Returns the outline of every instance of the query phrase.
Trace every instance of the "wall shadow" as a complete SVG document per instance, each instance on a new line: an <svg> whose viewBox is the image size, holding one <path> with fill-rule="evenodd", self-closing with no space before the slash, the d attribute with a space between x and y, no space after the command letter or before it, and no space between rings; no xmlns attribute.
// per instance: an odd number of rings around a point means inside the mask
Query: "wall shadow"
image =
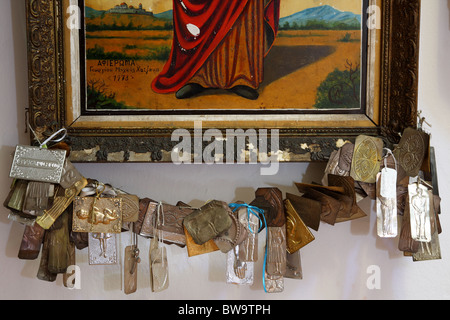
<svg viewBox="0 0 450 320"><path fill-rule="evenodd" d="M19 143L24 144L29 143L27 134L25 134L27 127L26 129L25 111L28 106L28 74L26 24L26 9L24 1L10 0L11 4L11 10L12 32L14 56L15 79L17 110L17 117L18 121L17 126Z"/></svg>
<svg viewBox="0 0 450 320"><path fill-rule="evenodd" d="M449 13L449 31L450 29L450 0L447 0L448 9Z"/></svg>

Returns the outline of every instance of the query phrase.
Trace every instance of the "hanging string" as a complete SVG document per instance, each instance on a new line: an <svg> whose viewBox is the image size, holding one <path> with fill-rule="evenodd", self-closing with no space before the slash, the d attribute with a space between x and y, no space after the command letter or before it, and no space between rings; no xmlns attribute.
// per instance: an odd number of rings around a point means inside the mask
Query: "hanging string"
<svg viewBox="0 0 450 320"><path fill-rule="evenodd" d="M155 228L158 233L160 234L156 237L158 237L158 241L162 244L164 243L164 234L162 228L165 224L164 217L163 203L159 201L157 208L156 224ZM165 266L165 261L164 250L162 250L162 254L161 257L163 265ZM162 226L159 229L158 226Z"/></svg>
<svg viewBox="0 0 450 320"><path fill-rule="evenodd" d="M53 134L42 143L40 144L40 148L46 147L47 144L52 141L53 142L60 142L64 140L66 138L67 134L67 130L66 128L62 128ZM53 139L56 137L61 134L62 133L64 134L58 139Z"/></svg>
<svg viewBox="0 0 450 320"><path fill-rule="evenodd" d="M40 141L36 133L31 126L27 120L28 127L33 134L36 141L39 143L39 147L42 148L47 148L47 144L50 142L55 142L55 143L63 141L66 138L67 134L67 130L66 128L62 128L53 134L43 142ZM62 134L63 132L63 134L60 138L56 139L55 138L61 134Z"/></svg>
<svg viewBox="0 0 450 320"><path fill-rule="evenodd" d="M255 234L261 232L264 227L266 230L266 241L264 259L263 266L262 279L264 291L267 293L265 278L267 260L268 250L268 232L267 225L264 213L264 210L257 207L246 204L232 203L228 205L232 210L234 212L242 208L247 208L247 213L248 227L251 233ZM251 227L250 222L250 218L252 214L257 217L259 221L259 228L258 232L254 232ZM262 215L263 219L260 219Z"/></svg>
<svg viewBox="0 0 450 320"><path fill-rule="evenodd" d="M392 151L388 148L382 148L387 152L385 157L384 158L384 164L385 168L388 168L387 163L387 159L389 155L391 155L394 161L395 166L395 170L398 171L397 162L397 161Z"/></svg>

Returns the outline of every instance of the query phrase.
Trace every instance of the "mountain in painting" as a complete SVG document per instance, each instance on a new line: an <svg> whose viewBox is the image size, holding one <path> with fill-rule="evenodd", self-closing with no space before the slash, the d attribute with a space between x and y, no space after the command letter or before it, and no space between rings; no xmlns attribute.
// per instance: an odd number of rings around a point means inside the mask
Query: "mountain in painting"
<svg viewBox="0 0 450 320"><path fill-rule="evenodd" d="M341 11L328 5L320 6L319 7L309 8L286 17L280 18L280 25L282 29L315 29L313 28L322 29L337 29L335 30L344 29L360 29L361 25L361 15L350 12Z"/></svg>
<svg viewBox="0 0 450 320"><path fill-rule="evenodd" d="M160 19L171 20L173 19L173 10L170 10L156 14L154 14L154 16Z"/></svg>

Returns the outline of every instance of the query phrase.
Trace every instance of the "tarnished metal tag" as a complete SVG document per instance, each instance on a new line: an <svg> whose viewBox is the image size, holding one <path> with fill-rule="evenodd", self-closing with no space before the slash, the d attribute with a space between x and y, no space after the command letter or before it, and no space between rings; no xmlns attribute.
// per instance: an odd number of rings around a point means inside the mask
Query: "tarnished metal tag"
<svg viewBox="0 0 450 320"><path fill-rule="evenodd" d="M396 176L394 177L393 192L387 192L388 197L381 195L383 173L379 173L377 176L377 196L376 200L377 222L377 233L379 237L389 238L392 237L396 237L398 233L397 212L397 208L396 187L395 183L396 179Z"/></svg>
<svg viewBox="0 0 450 320"><path fill-rule="evenodd" d="M426 142L427 134L421 131L412 128L408 128L404 130L401 140L398 145L394 151L394 155L398 160L399 164L404 170L407 175L411 177L414 177L418 175L426 154L428 146Z"/></svg>
<svg viewBox="0 0 450 320"><path fill-rule="evenodd" d="M156 247L151 250L149 255L150 257L151 272L151 276L152 292L159 292L163 291L167 289L169 285L169 273L167 256L167 252L165 247ZM152 241L156 241L154 238Z"/></svg>
<svg viewBox="0 0 450 320"><path fill-rule="evenodd" d="M437 223L437 219L438 214L436 211L435 206L433 202L433 192L428 190L430 201L430 208L431 236L432 240L429 242L419 242L419 247L417 252L413 253L413 261L437 260L442 258L441 253Z"/></svg>
<svg viewBox="0 0 450 320"><path fill-rule="evenodd" d="M303 278L303 274L301 262L300 250L292 254L288 253L286 255L286 261L287 265L286 272L284 276L286 278L297 279L301 279Z"/></svg>
<svg viewBox="0 0 450 320"><path fill-rule="evenodd" d="M89 233L89 244L88 248L89 254L89 265L110 265L117 264L117 255L116 238L116 234L108 233Z"/></svg>
<svg viewBox="0 0 450 320"><path fill-rule="evenodd" d="M410 209L411 237L415 240L421 242L431 242L431 232L430 209L430 199L428 189L424 186L420 184L414 183L408 186L409 201Z"/></svg>
<svg viewBox="0 0 450 320"><path fill-rule="evenodd" d="M350 173L351 164L353 156L354 144L350 143L347 143L337 150L335 150L331 153L330 158L325 169L323 178L322 179L322 184L327 187L328 184L328 175L331 174L342 176L348 176Z"/></svg>
<svg viewBox="0 0 450 320"><path fill-rule="evenodd" d="M355 145L351 143L345 143L340 149L340 155L338 163L338 167L340 168L340 172L335 174L337 174L343 176L348 176L350 172L354 151Z"/></svg>
<svg viewBox="0 0 450 320"><path fill-rule="evenodd" d="M285 225L285 219L283 199L281 190L277 188L270 187L268 188L258 188L255 193L255 199L249 205L254 206L264 210L264 214L266 222L268 227L280 227Z"/></svg>
<svg viewBox="0 0 450 320"><path fill-rule="evenodd" d="M216 237L221 233L229 229L232 224L232 219L230 216L231 210L225 202L213 200L185 217L183 221L183 225L194 240L196 244L201 245Z"/></svg>
<svg viewBox="0 0 450 320"><path fill-rule="evenodd" d="M161 204L151 201L148 206L141 228L140 235L146 237L154 237L156 228L160 233L166 244L174 244L182 247L186 246L186 239L184 231L183 222L184 218L191 214L195 209L188 206L175 206L168 204ZM158 222L157 219L157 215L158 209L163 211L164 217L164 223Z"/></svg>
<svg viewBox="0 0 450 320"><path fill-rule="evenodd" d="M57 149L53 150L36 147L19 145L16 148L14 157L10 173L10 177L19 179L44 182L54 183L58 184L60 182L66 157L66 150Z"/></svg>
<svg viewBox="0 0 450 320"><path fill-rule="evenodd" d="M44 210L48 209L49 198L54 197L54 185L49 183L30 181L28 184L23 208L22 212L35 216L39 216L43 214Z"/></svg>
<svg viewBox="0 0 450 320"><path fill-rule="evenodd" d="M296 195L288 193L286 193L286 197L290 202L299 216L306 225L316 231L320 230L319 229L320 223L320 217L322 210L322 206L320 202L315 200L310 199Z"/></svg>
<svg viewBox="0 0 450 320"><path fill-rule="evenodd" d="M377 174L380 170L380 161L382 157L383 143L382 139L361 135L356 138L350 173L351 177L358 181L369 183L375 183Z"/></svg>
<svg viewBox="0 0 450 320"><path fill-rule="evenodd" d="M131 294L137 291L137 279L138 269L137 267L140 262L139 253L139 249L134 245L125 247L124 266L124 294Z"/></svg>
<svg viewBox="0 0 450 320"><path fill-rule="evenodd" d="M340 205L339 201L327 195L312 188L307 188L305 189L299 189L300 192L304 192L303 197L306 198L317 201L321 204L321 209L320 220L333 226L336 222L337 215L340 209ZM298 183L297 186L298 189Z"/></svg>
<svg viewBox="0 0 450 320"><path fill-rule="evenodd" d="M77 232L104 233L120 233L122 224L122 199L118 198L108 198L86 197L75 197L73 204L73 220L72 231Z"/></svg>
<svg viewBox="0 0 450 320"><path fill-rule="evenodd" d="M266 271L268 275L277 277L285 275L286 269L286 226L281 227L268 227L267 248L267 260Z"/></svg>
<svg viewBox="0 0 450 320"><path fill-rule="evenodd" d="M238 258L243 261L252 262L256 262L258 259L258 237L259 223L259 219L256 215L252 214L248 214L247 208L243 207L238 212L239 221L246 227L247 231L247 237L239 246L239 254Z"/></svg>
<svg viewBox="0 0 450 320"><path fill-rule="evenodd" d="M31 260L37 259L41 250L41 246L44 238L45 230L37 224L32 225L34 226L26 226L24 232L18 255L18 259Z"/></svg>
<svg viewBox="0 0 450 320"><path fill-rule="evenodd" d="M23 180L15 179L12 184L11 187L10 191L6 199L5 198L4 206L9 209L12 210L17 211L15 212L19 214L22 212L26 194L27 188L29 182L25 180Z"/></svg>
<svg viewBox="0 0 450 320"><path fill-rule="evenodd" d="M403 216L402 220L402 224L400 232L398 246L399 250L404 252L405 254L407 253L411 254L418 251L419 245L420 243L412 238L411 233L411 219L410 214L409 197L406 197L405 202L406 202Z"/></svg>
<svg viewBox="0 0 450 320"><path fill-rule="evenodd" d="M84 177L81 174L68 159L67 159L64 164L62 172L61 179L59 183L64 189L68 189L72 186L78 181L82 181Z"/></svg>

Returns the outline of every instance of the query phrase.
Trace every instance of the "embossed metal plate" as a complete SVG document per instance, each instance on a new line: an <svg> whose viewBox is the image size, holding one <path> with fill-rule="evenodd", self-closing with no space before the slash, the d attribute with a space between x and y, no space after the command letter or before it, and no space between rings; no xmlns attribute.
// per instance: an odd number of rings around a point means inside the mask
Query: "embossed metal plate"
<svg viewBox="0 0 450 320"><path fill-rule="evenodd" d="M68 189L73 186L76 182L81 180L84 178L82 175L68 159L67 159L64 164L60 181L60 183L59 183L64 189Z"/></svg>
<svg viewBox="0 0 450 320"><path fill-rule="evenodd" d="M420 242L417 252L413 253L413 261L437 260L442 258L437 225L437 212L433 211L434 210L433 195L432 191L428 191L429 196L430 200L430 211L431 233L431 242Z"/></svg>
<svg viewBox="0 0 450 320"><path fill-rule="evenodd" d="M95 197L75 197L73 204L73 220L72 231L77 232L104 233L120 233L122 224L122 200L119 198L100 198L96 199Z"/></svg>
<svg viewBox="0 0 450 320"><path fill-rule="evenodd" d="M418 175L421 167L424 160L427 149L426 142L427 134L412 128L408 128L404 130L404 131L401 139L397 147L394 151L394 154L400 165L404 170L408 176L413 177Z"/></svg>
<svg viewBox="0 0 450 320"><path fill-rule="evenodd" d="M89 250L89 265L110 265L117 264L117 254L116 235L107 233L89 233Z"/></svg>
<svg viewBox="0 0 450 320"><path fill-rule="evenodd" d="M302 220L291 203L287 198L284 202L285 203L286 217L286 244L287 252L291 254L296 252L303 247L314 240L316 239Z"/></svg>
<svg viewBox="0 0 450 320"><path fill-rule="evenodd" d="M125 194L119 194L118 197L122 199L122 218L123 222L134 222L138 221L139 215L139 197L135 195Z"/></svg>
<svg viewBox="0 0 450 320"><path fill-rule="evenodd" d="M66 150L62 150L58 149L52 150L37 147L17 145L14 157L10 172L10 177L19 179L43 182L56 183L60 182L66 156Z"/></svg>
<svg viewBox="0 0 450 320"><path fill-rule="evenodd" d="M226 278L227 283L233 284L246 285L252 285L254 280L254 262L245 261L240 258L240 253L241 249L239 244L232 250L227 253Z"/></svg>
<svg viewBox="0 0 450 320"><path fill-rule="evenodd" d="M384 181L382 177L384 172L384 168L383 171L377 175L377 197L376 201L377 223L377 233L379 237L388 238L396 237L398 233L397 213L397 209L396 186L395 184L396 180L396 175L391 177L395 183L390 187L393 189L393 193L388 191L384 194L381 192L383 189L382 185Z"/></svg>
<svg viewBox="0 0 450 320"><path fill-rule="evenodd" d="M380 161L382 157L383 142L381 139L362 135L356 138L355 145L350 173L350 176L357 181L368 183L375 183L376 179L376 176L380 169Z"/></svg>
<svg viewBox="0 0 450 320"><path fill-rule="evenodd" d="M424 186L420 184L413 183L408 186L409 201L410 211L411 235L414 240L421 242L431 242L431 232L430 209L430 198L428 193L428 189Z"/></svg>
<svg viewBox="0 0 450 320"><path fill-rule="evenodd" d="M286 227L285 226L281 227L268 227L267 248L268 249L266 271L269 276L281 277L285 274L286 270Z"/></svg>

